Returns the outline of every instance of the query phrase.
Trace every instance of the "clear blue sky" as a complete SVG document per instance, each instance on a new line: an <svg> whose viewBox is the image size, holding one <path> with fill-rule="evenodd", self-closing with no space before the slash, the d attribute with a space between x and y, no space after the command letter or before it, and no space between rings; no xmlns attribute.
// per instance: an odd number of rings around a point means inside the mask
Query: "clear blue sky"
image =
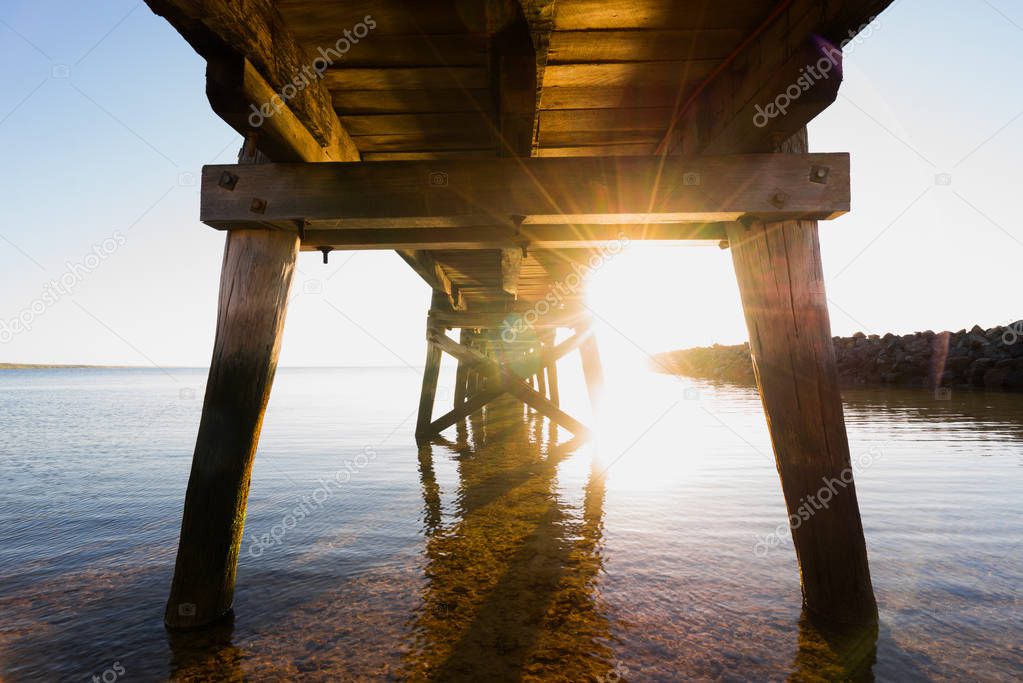
<svg viewBox="0 0 1023 683"><path fill-rule="evenodd" d="M8 322L36 304L31 330L0 339L0 362L206 365L212 344L223 235L199 224L197 174L203 163L231 163L240 144L237 135L211 113L204 95L204 63L145 3L115 0L97 3L7 0L0 4L0 197L0 321ZM847 54L846 80L837 103L810 126L813 150L852 152L854 208L850 215L821 226L823 256L835 334L953 328L1004 323L1023 317L1020 302L1023 255L1023 231L1017 209L1023 141L1023 2L1019 0L900 0L877 21L871 36ZM392 252L335 253L330 266L322 266L316 253L301 256L281 359L283 365L421 365L427 288ZM746 338L727 252L686 248L655 251L635 247L597 274L595 305L615 330L606 344L656 351L716 341L733 342ZM76 273L71 291L54 296L46 284L65 275L71 263ZM660 291L678 292L674 301L643 296L655 283ZM948 174L951 184L936 183L939 174Z"/></svg>

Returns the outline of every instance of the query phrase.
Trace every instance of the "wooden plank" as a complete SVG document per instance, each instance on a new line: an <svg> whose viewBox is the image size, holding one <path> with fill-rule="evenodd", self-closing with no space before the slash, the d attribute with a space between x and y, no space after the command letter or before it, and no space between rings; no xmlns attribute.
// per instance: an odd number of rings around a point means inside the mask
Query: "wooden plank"
<svg viewBox="0 0 1023 683"><path fill-rule="evenodd" d="M735 226L729 230L729 241L750 338L750 349L788 511L801 523L791 526L794 544L801 571L804 605L818 623L875 624L877 614L852 472L828 312L816 221L760 222L745 227ZM827 487L832 497L808 517L801 514L809 497L822 495ZM805 133L800 141L790 143L805 146Z"/></svg>
<svg viewBox="0 0 1023 683"><path fill-rule="evenodd" d="M677 86L679 82L702 77L709 73L715 64L715 60L690 60L677 62L654 61L650 62L595 63L579 64L547 64L544 75L544 88L580 87L630 87Z"/></svg>
<svg viewBox="0 0 1023 683"><path fill-rule="evenodd" d="M473 150L485 147L495 148L496 142L493 131L478 129L476 130L454 130L429 134L420 133L371 135L357 136L353 138L360 150L365 153L398 152L449 151L466 149Z"/></svg>
<svg viewBox="0 0 1023 683"><path fill-rule="evenodd" d="M465 310L465 303L457 287L453 285L445 270L428 252L411 249L400 248L393 245L386 248L396 249L399 256L436 291L442 293L446 298L448 303L453 310ZM317 245L317 247L327 245Z"/></svg>
<svg viewBox="0 0 1023 683"><path fill-rule="evenodd" d="M493 148L484 148L482 149L467 149L424 151L368 152L362 155L362 161L415 161L474 158L479 159L486 159L493 158L494 154Z"/></svg>
<svg viewBox="0 0 1023 683"><path fill-rule="evenodd" d="M532 80L535 90L531 109L533 116L532 130L530 138L530 155L534 155L538 144L538 114L540 102L545 85L545 75L548 58L550 37L554 24L555 0L519 0L518 4L521 10L522 15L528 27L534 56L535 70Z"/></svg>
<svg viewBox="0 0 1023 683"><path fill-rule="evenodd" d="M517 296L523 258L523 251L521 247L504 248L500 252L501 289L515 298Z"/></svg>
<svg viewBox="0 0 1023 683"><path fill-rule="evenodd" d="M835 99L841 80L841 55L832 49L825 50L833 63L827 78L806 79L807 67L815 68L828 41L835 45L852 35L887 6L892 0L842 0L826 3L815 0L796 0L782 12L778 19L740 53L732 66L720 74L700 95L699 101L686 112L680 112L680 119L670 132L667 142L668 149L688 154L774 151L779 143L798 131ZM800 89L800 96L792 100L788 113L765 120L758 116L760 110L779 100L792 85Z"/></svg>
<svg viewBox="0 0 1023 683"><path fill-rule="evenodd" d="M206 91L211 107L225 122L248 137L255 136L259 150L272 160L286 162L359 161L359 152L347 131L337 125L332 145L322 146L287 104L274 91L248 60L236 55L213 55L207 61ZM265 117L264 112L272 114Z"/></svg>
<svg viewBox="0 0 1023 683"><path fill-rule="evenodd" d="M715 157L657 159L648 157L455 160L440 162L406 162L239 165L212 165L203 168L201 220L216 228L261 227L380 227L515 224L510 217L525 216L525 224L730 222L749 215L775 220L795 218L829 219L849 211L849 155L833 153L794 155L742 155Z"/></svg>
<svg viewBox="0 0 1023 683"><path fill-rule="evenodd" d="M487 69L480 67L417 67L415 68L332 68L325 73L323 79L327 88L332 91L352 90L357 91L438 89L484 89L488 87Z"/></svg>
<svg viewBox="0 0 1023 683"><path fill-rule="evenodd" d="M348 68L433 67L486 66L488 59L488 36L484 33L430 34L386 34L378 29L386 29L377 21L377 29L345 53L338 65ZM320 48L327 49L334 46L339 37L331 27L321 27L319 31L295 33L296 38L302 42L309 54L317 54Z"/></svg>
<svg viewBox="0 0 1023 683"><path fill-rule="evenodd" d="M324 2L320 0L276 0L282 14L287 18L289 27L304 39L314 42L333 42L359 22L371 17L376 24L372 36L394 34L417 35L487 33L487 15L481 2L452 2L448 0L346 0L342 2Z"/></svg>
<svg viewBox="0 0 1023 683"><path fill-rule="evenodd" d="M233 52L247 58L275 92L280 93L289 85L292 96L287 101L288 107L322 147L333 147L338 139L340 125L333 110L330 95L319 80L306 76L314 66L303 48L286 28L273 0L146 0L149 7L157 14L165 18L189 43L200 55L207 59ZM294 85L299 74L303 74L302 87Z"/></svg>
<svg viewBox="0 0 1023 683"><path fill-rule="evenodd" d="M531 249L586 249L606 247L616 248L627 241L642 241L648 245L668 246L681 242L687 245L716 246L726 238L725 223L698 224L686 223L682 224L570 225L524 226L519 233L513 234L504 228L483 227L451 228L378 228L356 229L306 229L302 242L302 250L311 251L328 246L337 250L477 250L510 249L520 250L524 243Z"/></svg>
<svg viewBox="0 0 1023 683"><path fill-rule="evenodd" d="M438 89L384 90L340 90L332 92L333 104L339 114L348 115L397 113L402 114L456 112L476 112L493 119L494 106L489 89L461 89L443 88Z"/></svg>
<svg viewBox="0 0 1023 683"><path fill-rule="evenodd" d="M645 107L641 108L545 110L540 113L541 136L547 133L558 131L657 131L662 132L666 129L673 111L670 107L656 108Z"/></svg>
<svg viewBox="0 0 1023 683"><path fill-rule="evenodd" d="M682 98L681 94L687 87L687 82L680 82L667 85L651 86L627 85L611 87L603 86L579 87L545 87L541 95L540 108L544 110L575 109L661 107L675 107ZM691 79L688 83L695 83L697 79Z"/></svg>
<svg viewBox="0 0 1023 683"><path fill-rule="evenodd" d="M493 121L477 112L446 112L444 113L384 114L340 116L342 123L352 136L377 136L389 134L418 134L428 140L430 136L456 134L461 133L473 138L490 139L493 134Z"/></svg>
<svg viewBox="0 0 1023 683"><path fill-rule="evenodd" d="M612 62L639 62L701 60L724 58L745 37L740 29L724 28L700 30L617 30L557 31L551 34L548 58L548 64Z"/></svg>
<svg viewBox="0 0 1023 683"><path fill-rule="evenodd" d="M633 0L629 2L609 3L605 0L556 0L555 30L628 29L690 29L745 28L760 19L765 10L763 3L746 0L718 0L702 3L697 7L691 2L680 2L676 0Z"/></svg>
<svg viewBox="0 0 1023 683"><path fill-rule="evenodd" d="M543 145L537 152L537 157L599 157L648 155L653 153L656 147L656 142L640 142L575 146L553 146Z"/></svg>
<svg viewBox="0 0 1023 683"><path fill-rule="evenodd" d="M647 147L651 146L655 147L662 136L663 130L592 130L551 131L540 129L540 145L544 148L564 148L589 146L600 147L607 145L641 145ZM595 154L591 156L601 156Z"/></svg>
<svg viewBox="0 0 1023 683"><path fill-rule="evenodd" d="M252 464L277 363L289 293L298 250L297 235L265 231L235 231L227 236L220 286L217 332L185 501L174 576L165 614L165 623L173 629L207 625L225 615L232 606L238 554L241 543Z"/></svg>

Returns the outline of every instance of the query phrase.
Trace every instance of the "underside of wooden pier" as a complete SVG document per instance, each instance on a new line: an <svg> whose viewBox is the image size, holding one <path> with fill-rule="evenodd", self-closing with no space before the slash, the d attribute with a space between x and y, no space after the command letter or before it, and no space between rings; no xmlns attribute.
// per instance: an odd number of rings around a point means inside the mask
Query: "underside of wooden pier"
<svg viewBox="0 0 1023 683"><path fill-rule="evenodd" d="M276 364L291 276L298 251L391 249L433 289L417 435L426 439L508 393L580 437L592 430L559 407L557 363L578 350L594 401L602 385L599 355L584 300L586 276L593 265L634 242L728 246L732 252L785 499L791 513L828 478L845 476L850 460L834 367L816 224L851 210L848 155L808 152L804 126L835 100L841 80L841 47L892 0L446 0L147 0L207 62L206 92L213 110L246 140L238 164L207 166L202 173L201 221L227 233L217 339L186 503L176 570L165 620L169 627L199 627L222 617L231 607L251 465ZM829 507L793 529L806 609L815 618L828 623L873 624L877 617L854 488L850 483ZM437 416L434 407L441 355L458 359L454 404Z"/></svg>

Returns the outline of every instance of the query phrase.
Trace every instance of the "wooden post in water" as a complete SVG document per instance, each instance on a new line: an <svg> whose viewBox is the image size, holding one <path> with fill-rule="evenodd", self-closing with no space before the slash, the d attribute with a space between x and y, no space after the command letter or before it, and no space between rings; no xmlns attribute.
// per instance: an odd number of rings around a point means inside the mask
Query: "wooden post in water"
<svg viewBox="0 0 1023 683"><path fill-rule="evenodd" d="M549 398L554 405L560 407L560 401L558 384L557 365L557 360L546 367L547 382L549 391ZM549 349L555 347L556 335L556 330L552 330L544 334L543 343L545 349Z"/></svg>
<svg viewBox="0 0 1023 683"><path fill-rule="evenodd" d="M217 331L184 507L180 539L172 586L165 613L165 624L173 629L207 625L229 612L232 605L237 562L241 542L253 459L276 368L289 292L299 246L298 234L268 230L234 230L227 235L220 285Z"/></svg>
<svg viewBox="0 0 1023 683"><path fill-rule="evenodd" d="M795 548L800 567L805 608L818 622L834 624L868 624L876 622L877 610L869 573L865 543L853 480L821 265L817 222L805 220L730 226L728 236L749 333L752 357L788 511ZM787 145L805 148L805 132Z"/></svg>
<svg viewBox="0 0 1023 683"><path fill-rule="evenodd" d="M603 370L596 338L591 329L586 339L580 343L579 349L585 381L593 410L595 411L599 404L604 382Z"/></svg>
<svg viewBox="0 0 1023 683"><path fill-rule="evenodd" d="M457 365L453 404L456 409L466 400L469 370L469 366L463 361L459 360ZM469 346L472 338L472 330L463 327L460 331L459 341L463 346Z"/></svg>
<svg viewBox="0 0 1023 683"><path fill-rule="evenodd" d="M440 347L429 340L431 332L429 319L428 315L427 344L427 350L416 429L416 435L421 436L428 433L431 422L442 357L442 351ZM445 307L444 296L442 292L433 291L431 311ZM439 334L444 334L444 330L440 330Z"/></svg>

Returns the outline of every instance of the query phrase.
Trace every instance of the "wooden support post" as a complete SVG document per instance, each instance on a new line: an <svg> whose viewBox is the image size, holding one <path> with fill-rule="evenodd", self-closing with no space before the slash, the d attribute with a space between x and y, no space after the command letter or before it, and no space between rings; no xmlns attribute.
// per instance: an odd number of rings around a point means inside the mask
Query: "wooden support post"
<svg viewBox="0 0 1023 683"><path fill-rule="evenodd" d="M585 381L593 410L595 411L599 404L604 382L603 369L595 336L589 331L579 347Z"/></svg>
<svg viewBox="0 0 1023 683"><path fill-rule="evenodd" d="M444 330L433 327L428 313L427 320L427 349L416 428L416 435L421 436L429 433L438 381L442 355L441 347L435 344L432 340L436 334L444 336ZM435 290L432 295L431 310L448 308L447 294L441 291Z"/></svg>
<svg viewBox="0 0 1023 683"><path fill-rule="evenodd" d="M432 419L432 415L441 362L442 352L440 346L428 341L426 359L422 384L416 431L416 435L420 436L428 433Z"/></svg>
<svg viewBox="0 0 1023 683"><path fill-rule="evenodd" d="M750 338L753 363L790 519L800 520L791 529L801 573L804 607L821 624L868 624L876 622L877 611L869 573L865 543L852 474L822 272L816 221L751 222L748 228L738 227L729 230L729 239Z"/></svg>
<svg viewBox="0 0 1023 683"><path fill-rule="evenodd" d="M460 359L458 362L456 373L453 405L456 409L466 400L468 385L469 365ZM464 328L460 332L460 344L467 347L470 345L472 338L472 331Z"/></svg>
<svg viewBox="0 0 1023 683"><path fill-rule="evenodd" d="M542 366L535 376L537 384L537 390L544 398L548 397L547 388L547 384L546 379L545 370Z"/></svg>
<svg viewBox="0 0 1023 683"><path fill-rule="evenodd" d="M237 230L227 236L221 277L217 329L202 414L184 506L181 533L174 575L164 623L173 629L207 625L227 613L232 605L237 562L243 530L251 468L277 362L289 292L300 242L297 234L263 230Z"/></svg>
<svg viewBox="0 0 1023 683"><path fill-rule="evenodd" d="M546 367L547 381L549 392L549 397L552 403L556 406L560 406L557 369L557 360L555 359ZM554 347L556 339L556 331L551 331L545 335L543 340L545 353L550 349Z"/></svg>

